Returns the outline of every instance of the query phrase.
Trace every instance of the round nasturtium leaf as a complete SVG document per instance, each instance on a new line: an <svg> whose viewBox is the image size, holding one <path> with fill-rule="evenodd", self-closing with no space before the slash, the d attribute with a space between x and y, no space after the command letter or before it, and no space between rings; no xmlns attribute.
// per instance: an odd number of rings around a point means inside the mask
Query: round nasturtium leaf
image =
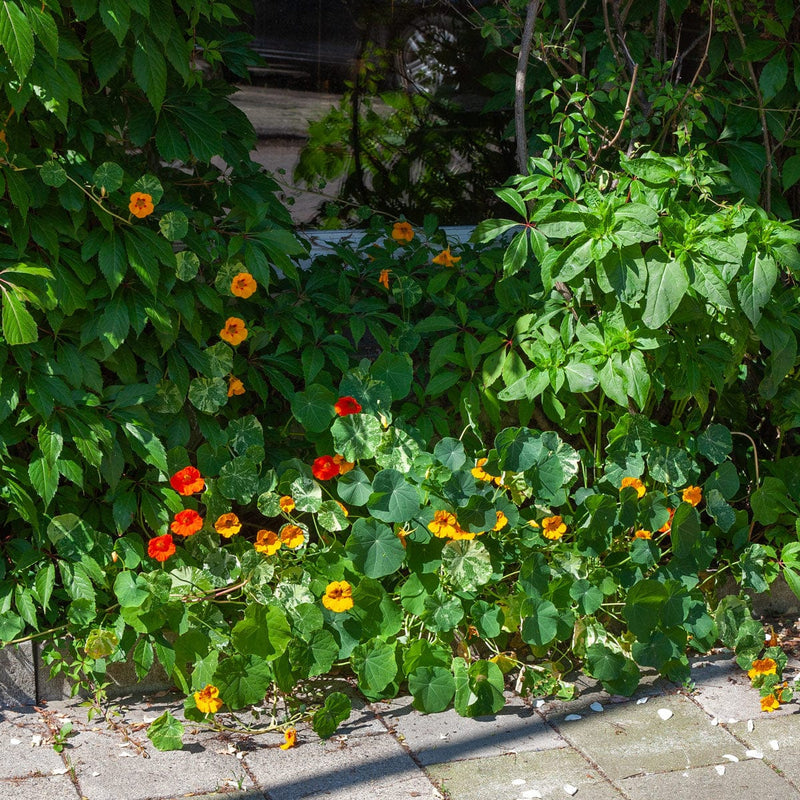
<svg viewBox="0 0 800 800"><path fill-rule="evenodd" d="M418 710L424 713L435 713L443 711L449 706L455 694L455 680L452 673L449 669L439 666L423 666L417 668L408 678L409 689L413 697L413 706Z"/></svg>
<svg viewBox="0 0 800 800"><path fill-rule="evenodd" d="M388 527L372 519L357 519L353 526L352 531L345 544L346 553L358 570L368 577L376 578L391 574L397 571L405 559L405 549L399 537Z"/></svg>

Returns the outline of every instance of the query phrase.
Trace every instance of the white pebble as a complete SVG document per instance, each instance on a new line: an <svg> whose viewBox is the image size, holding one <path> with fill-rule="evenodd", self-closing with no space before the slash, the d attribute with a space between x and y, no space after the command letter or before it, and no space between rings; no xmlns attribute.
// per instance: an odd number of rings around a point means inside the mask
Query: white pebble
<svg viewBox="0 0 800 800"><path fill-rule="evenodd" d="M525 779L521 779L519 778L511 781L512 786L520 786L525 784L526 783Z"/></svg>
<svg viewBox="0 0 800 800"><path fill-rule="evenodd" d="M598 702L594 702L590 705L590 709L596 712L600 712L604 711L604 708L602 704Z"/></svg>
<svg viewBox="0 0 800 800"><path fill-rule="evenodd" d="M748 720L747 725L747 730L752 733L754 730L754 724L753 720Z"/></svg>
<svg viewBox="0 0 800 800"><path fill-rule="evenodd" d="M757 759L763 759L764 755L762 751L756 750L747 750L745 754L748 758Z"/></svg>
<svg viewBox="0 0 800 800"><path fill-rule="evenodd" d="M779 750L779 745L778 741L773 739L769 741L769 746L770 746L772 750L777 751Z"/></svg>
<svg viewBox="0 0 800 800"><path fill-rule="evenodd" d="M647 703L649 699L650 698L646 696L644 697L639 698L636 700L636 704L639 705Z"/></svg>
<svg viewBox="0 0 800 800"><path fill-rule="evenodd" d="M31 741L31 747L38 747L42 745L43 737L38 734L32 736Z"/></svg>
<svg viewBox="0 0 800 800"><path fill-rule="evenodd" d="M657 712L659 717L664 721L669 720L673 716L673 712L669 709L664 708L660 708Z"/></svg>
<svg viewBox="0 0 800 800"><path fill-rule="evenodd" d="M573 796L578 792L578 788L570 784L565 784L562 789L569 795Z"/></svg>
<svg viewBox="0 0 800 800"><path fill-rule="evenodd" d="M567 721L576 721L582 719L582 716L578 714L569 714L565 716L564 720Z"/></svg>
<svg viewBox="0 0 800 800"><path fill-rule="evenodd" d="M523 800L527 800L542 799L542 794L538 790L532 789L531 790L527 790L520 795Z"/></svg>
<svg viewBox="0 0 800 800"><path fill-rule="evenodd" d="M96 777L100 775L101 773L98 771L93 771L92 774L93 777Z"/></svg>
<svg viewBox="0 0 800 800"><path fill-rule="evenodd" d="M738 723L738 720L734 718L729 718L728 720L728 724L734 724Z"/></svg>
<svg viewBox="0 0 800 800"><path fill-rule="evenodd" d="M724 775L725 771L725 766L723 765L716 765L715 768L716 772L721 776Z"/></svg>
<svg viewBox="0 0 800 800"><path fill-rule="evenodd" d="M16 738L11 738L10 741L10 745L17 745L21 744L21 740Z"/></svg>
<svg viewBox="0 0 800 800"><path fill-rule="evenodd" d="M740 760L737 756L729 754L723 754L723 758L728 760L734 763L736 763Z"/></svg>
<svg viewBox="0 0 800 800"><path fill-rule="evenodd" d="M534 707L538 709L538 708L542 708L545 704L545 701L542 699L537 699L534 704Z"/></svg>
<svg viewBox="0 0 800 800"><path fill-rule="evenodd" d="M68 772L68 768L66 767L62 767L64 768L53 768L51 772L51 774L56 775L62 775L67 773Z"/></svg>
<svg viewBox="0 0 800 800"><path fill-rule="evenodd" d="M710 724L713 726L717 726L719 725L719 721L716 717L711 719Z"/></svg>

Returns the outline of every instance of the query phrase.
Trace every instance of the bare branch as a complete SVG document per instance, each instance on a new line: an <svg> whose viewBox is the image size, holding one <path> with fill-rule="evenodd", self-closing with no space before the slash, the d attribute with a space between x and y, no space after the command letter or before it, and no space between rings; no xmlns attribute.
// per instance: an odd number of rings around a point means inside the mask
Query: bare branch
<svg viewBox="0 0 800 800"><path fill-rule="evenodd" d="M531 0L528 5L517 64L515 79L515 132L517 151L517 161L518 169L521 174L527 172L528 154L528 147L525 120L525 87L527 70L531 49L534 29L540 6L540 0Z"/></svg>
<svg viewBox="0 0 800 800"><path fill-rule="evenodd" d="M621 135L626 121L629 116L632 98L635 89L639 68L639 64L634 65L633 73L624 109L623 115L618 128L613 138L601 144L594 157L593 161L596 161L601 151L608 148L615 146Z"/></svg>

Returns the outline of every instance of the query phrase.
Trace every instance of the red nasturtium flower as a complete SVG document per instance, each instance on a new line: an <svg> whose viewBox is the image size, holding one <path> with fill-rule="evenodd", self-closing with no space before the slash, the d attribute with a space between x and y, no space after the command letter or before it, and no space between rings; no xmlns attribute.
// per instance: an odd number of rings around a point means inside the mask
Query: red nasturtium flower
<svg viewBox="0 0 800 800"><path fill-rule="evenodd" d="M199 513L192 509L184 509L176 514L173 521L170 525L170 529L177 535L185 537L191 536L200 530L203 525L203 519Z"/></svg>
<svg viewBox="0 0 800 800"><path fill-rule="evenodd" d="M351 396L343 396L338 399L334 405L334 409L337 415L341 417L361 412L362 408L361 404L356 399Z"/></svg>
<svg viewBox="0 0 800 800"><path fill-rule="evenodd" d="M214 714L222 707L223 703L219 698L219 692L218 688L208 683L203 690L194 693L194 698L197 709L202 713L209 714Z"/></svg>
<svg viewBox="0 0 800 800"><path fill-rule="evenodd" d="M403 221L394 223L392 233L392 238L400 244L406 244L411 242L414 237L414 232L412 226L407 222Z"/></svg>
<svg viewBox="0 0 800 800"><path fill-rule="evenodd" d="M256 292L257 287L257 283L251 274L247 272L241 272L233 278L230 289L233 295L246 299Z"/></svg>
<svg viewBox="0 0 800 800"><path fill-rule="evenodd" d="M173 489L180 494L186 496L203 491L205 487L205 482L197 468L191 466L187 466L175 473L170 479L170 484Z"/></svg>
<svg viewBox="0 0 800 800"><path fill-rule="evenodd" d="M313 476L319 480L328 480L339 475L340 471L339 466L331 455L323 455L314 460L311 467Z"/></svg>
<svg viewBox="0 0 800 800"><path fill-rule="evenodd" d="M322 599L323 605L328 609L336 613L340 613L352 609L354 605L352 597L352 586L346 581L333 581L327 585L325 593Z"/></svg>
<svg viewBox="0 0 800 800"><path fill-rule="evenodd" d="M225 538L229 538L240 532L242 526L238 517L235 513L229 512L219 516L214 525L216 531Z"/></svg>
<svg viewBox="0 0 800 800"><path fill-rule="evenodd" d="M235 395L242 395L246 391L243 383L238 377L230 375L227 396L231 397Z"/></svg>
<svg viewBox="0 0 800 800"><path fill-rule="evenodd" d="M457 262L461 260L461 257L452 256L449 246L432 259L432 263L442 266L449 267L454 267Z"/></svg>
<svg viewBox="0 0 800 800"><path fill-rule="evenodd" d="M247 338L248 332L243 319L236 317L231 317L226 320L225 326L220 332L220 337L225 341L234 346L238 345Z"/></svg>
<svg viewBox="0 0 800 800"><path fill-rule="evenodd" d="M140 219L148 216L153 212L154 208L153 200L151 194L139 192L135 192L130 195L129 209L130 213Z"/></svg>
<svg viewBox="0 0 800 800"><path fill-rule="evenodd" d="M172 537L169 533L161 536L150 539L148 543L148 555L156 560L162 563L177 552Z"/></svg>
<svg viewBox="0 0 800 800"><path fill-rule="evenodd" d="M280 749L285 750L296 746L297 732L295 728L288 728L284 733L285 740L284 744L280 744Z"/></svg>

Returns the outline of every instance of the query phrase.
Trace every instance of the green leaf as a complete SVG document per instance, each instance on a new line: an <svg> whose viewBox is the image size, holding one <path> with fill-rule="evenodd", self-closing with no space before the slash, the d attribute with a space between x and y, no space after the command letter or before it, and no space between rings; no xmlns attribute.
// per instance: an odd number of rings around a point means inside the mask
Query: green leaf
<svg viewBox="0 0 800 800"><path fill-rule="evenodd" d="M164 192L162 185L158 178L154 175L150 174L144 174L137 179L130 188L130 193L132 194L137 192L144 193L151 195L154 205L158 204L163 196Z"/></svg>
<svg viewBox="0 0 800 800"><path fill-rule="evenodd" d="M234 626L231 633L231 641L236 650L243 655L253 655L268 661L276 660L285 652L291 639L291 630L285 615L281 609L273 605L266 607L251 604L247 610L245 617Z"/></svg>
<svg viewBox="0 0 800 800"><path fill-rule="evenodd" d="M507 248L504 254L503 261L503 268L505 276L511 276L517 273L526 263L528 259L528 237L527 230L525 229L516 234Z"/></svg>
<svg viewBox="0 0 800 800"><path fill-rule="evenodd" d="M35 320L17 297L13 290L5 290L2 294L2 324L3 334L8 344L13 346L32 343L38 341L38 330Z"/></svg>
<svg viewBox="0 0 800 800"><path fill-rule="evenodd" d="M43 501L43 508L46 509L52 500L58 487L59 479L59 473L56 464L47 461L44 457L32 460L28 465L28 474L33 488Z"/></svg>
<svg viewBox="0 0 800 800"><path fill-rule="evenodd" d="M42 181L45 185L57 188L63 185L67 181L68 177L66 172L62 166L55 159L51 159L44 162L41 166L39 171L39 175Z"/></svg>
<svg viewBox="0 0 800 800"><path fill-rule="evenodd" d="M468 667L462 658L453 658L453 670L455 682L455 709L461 716L474 717L496 714L505 705L504 690L504 680L502 672L497 665L489 661L476 661Z"/></svg>
<svg viewBox="0 0 800 800"><path fill-rule="evenodd" d="M359 688L368 693L375 694L384 690L395 678L398 668L396 656L397 641L388 643L378 639L374 639L355 648L351 655L351 663L359 681Z"/></svg>
<svg viewBox="0 0 800 800"><path fill-rule="evenodd" d="M347 516L337 502L332 500L327 500L322 502L317 513L317 520L322 528L328 531L333 532L345 530L349 527L349 522Z"/></svg>
<svg viewBox="0 0 800 800"><path fill-rule="evenodd" d="M179 241L185 237L188 231L188 219L185 213L181 211L173 211L165 214L159 222L159 228L163 236L171 242Z"/></svg>
<svg viewBox="0 0 800 800"><path fill-rule="evenodd" d="M113 654L117 649L119 642L118 636L114 631L101 629L94 629L88 634L86 641L84 651L89 657L94 659L105 658Z"/></svg>
<svg viewBox="0 0 800 800"><path fill-rule="evenodd" d="M179 280L186 282L192 280L198 273L200 266L200 261L197 255L192 251L188 250L184 250L176 253L176 274Z"/></svg>
<svg viewBox="0 0 800 800"><path fill-rule="evenodd" d="M697 439L697 444L698 452L710 460L713 464L718 465L724 461L733 449L732 438L730 430L722 424L714 423L707 428Z"/></svg>
<svg viewBox="0 0 800 800"><path fill-rule="evenodd" d="M461 441L450 437L447 437L437 442L434 448L433 455L438 461L452 471L460 470L467 460L466 453L463 445Z"/></svg>
<svg viewBox="0 0 800 800"><path fill-rule="evenodd" d="M149 725L147 732L148 737L156 748L160 751L182 750L183 746L182 738L184 733L184 725L168 711L166 711Z"/></svg>
<svg viewBox="0 0 800 800"><path fill-rule="evenodd" d="M390 391L393 400L400 400L406 397L410 391L413 380L413 369L411 357L406 353L397 353L383 352L376 360L370 368L370 373L373 378L387 385Z"/></svg>
<svg viewBox="0 0 800 800"><path fill-rule="evenodd" d="M189 387L188 398L192 405L200 411L209 414L214 414L228 402L226 381L220 377L213 378L201 377L192 379Z"/></svg>
<svg viewBox="0 0 800 800"><path fill-rule="evenodd" d="M213 684L218 687L221 699L232 709L238 709L261 702L267 694L271 680L271 671L267 662L263 659L255 655L233 655L221 661L214 674Z"/></svg>
<svg viewBox="0 0 800 800"><path fill-rule="evenodd" d="M483 221L477 225L471 236L471 241L481 243L490 242L507 231L522 224L521 222L504 219L491 219Z"/></svg>
<svg viewBox="0 0 800 800"><path fill-rule="evenodd" d="M572 584L569 591L570 597L578 603L581 614L588 615L593 614L601 607L604 597L603 593L600 587L595 585L584 579L579 579Z"/></svg>
<svg viewBox="0 0 800 800"><path fill-rule="evenodd" d="M356 506L361 506L367 503L372 494L372 485L366 475L359 468L355 468L339 477L336 486L337 491L341 500L346 503Z"/></svg>
<svg viewBox="0 0 800 800"><path fill-rule="evenodd" d="M291 409L294 416L308 432L317 433L327 430L332 419L336 416L334 407L337 397L332 391L320 385L313 384L304 391L296 393L291 402Z"/></svg>
<svg viewBox="0 0 800 800"><path fill-rule="evenodd" d="M121 606L126 607L138 608L145 602L150 595L147 583L144 578L130 571L126 570L119 573L115 579L113 589L116 596Z"/></svg>
<svg viewBox="0 0 800 800"><path fill-rule="evenodd" d="M338 418L331 427L331 433L337 453L341 454L347 461L353 462L359 459L373 457L382 440L382 431L381 426L377 419L369 415L361 413Z"/></svg>
<svg viewBox="0 0 800 800"><path fill-rule="evenodd" d="M359 518L354 524L351 533L345 544L345 551L358 570L368 577L376 578L391 574L397 571L405 560L405 550L400 539L386 526L372 519Z"/></svg>
<svg viewBox="0 0 800 800"><path fill-rule="evenodd" d="M132 69L135 80L143 91L156 112L160 110L166 93L167 71L163 50L150 36L145 35L137 40L132 61Z"/></svg>
<svg viewBox="0 0 800 800"><path fill-rule="evenodd" d="M634 584L629 591L623 613L632 633L640 639L646 639L649 635L659 624L661 609L667 599L667 592L663 583L653 579L647 579Z"/></svg>
<svg viewBox="0 0 800 800"><path fill-rule="evenodd" d="M490 581L493 573L489 552L479 540L454 540L446 543L442 551L442 563L455 588L464 591L473 592Z"/></svg>
<svg viewBox="0 0 800 800"><path fill-rule="evenodd" d="M756 252L750 265L752 272L741 279L737 287L737 292L742 309L752 324L756 326L761 318L761 311L768 301L778 276L778 272L776 262L771 256Z"/></svg>
<svg viewBox="0 0 800 800"><path fill-rule="evenodd" d="M520 428L507 428L500 432L495 439L494 445L499 454L498 458L500 469L515 472L522 472L534 466L539 460L542 450L541 440L526 429Z"/></svg>
<svg viewBox="0 0 800 800"><path fill-rule="evenodd" d="M417 488L406 481L402 473L393 469L386 469L377 473L372 484L372 492L367 504L372 516L384 522L406 522L416 515L420 508L420 497Z"/></svg>
<svg viewBox="0 0 800 800"><path fill-rule="evenodd" d="M451 670L441 666L421 666L414 670L408 677L408 686L413 698L413 706L418 710L424 713L437 713L447 709L454 697L456 688L455 680Z"/></svg>
<svg viewBox="0 0 800 800"><path fill-rule="evenodd" d="M38 570L34 582L34 591L36 598L41 606L43 611L47 611L55 583L55 567L53 563L48 563Z"/></svg>
<svg viewBox="0 0 800 800"><path fill-rule="evenodd" d="M762 96L763 103L767 103L785 86L788 75L788 67L785 49L781 48L763 67L759 79L759 86Z"/></svg>
<svg viewBox="0 0 800 800"><path fill-rule="evenodd" d="M660 248L651 248L647 255L647 269L648 277L645 309L642 316L642 321L649 329L659 329L667 322L679 305L689 286L689 280L685 268L680 262L673 260Z"/></svg>
<svg viewBox="0 0 800 800"><path fill-rule="evenodd" d="M521 612L523 616L520 632L524 641L535 646L543 646L548 644L556 638L558 631L558 626L560 615L558 609L550 601L534 598L526 598L522 606Z"/></svg>
<svg viewBox="0 0 800 800"><path fill-rule="evenodd" d="M113 162L103 162L95 171L92 179L94 186L107 194L115 192L122 187L124 175L123 169L117 164Z"/></svg>
<svg viewBox="0 0 800 800"><path fill-rule="evenodd" d="M34 56L34 38L33 31L25 14L16 3L9 0L3 0L0 10L0 44L6 52L10 62L20 81L24 81L32 64Z"/></svg>
<svg viewBox="0 0 800 800"><path fill-rule="evenodd" d="M352 705L350 699L341 692L334 692L327 695L323 706L314 713L312 720L312 728L323 740L331 737L341 723L349 717L352 711Z"/></svg>
<svg viewBox="0 0 800 800"><path fill-rule="evenodd" d="M600 680L607 691L626 696L630 696L638 686L640 678L640 671L635 663L620 653L612 650L602 643L594 643L587 648L586 656L587 672L594 677Z"/></svg>
<svg viewBox="0 0 800 800"><path fill-rule="evenodd" d="M782 480L769 476L764 478L760 487L751 495L750 502L754 517L757 522L764 525L770 525L775 523L780 515L785 512L796 513L796 509L788 496L788 489Z"/></svg>
<svg viewBox="0 0 800 800"><path fill-rule="evenodd" d="M254 494L258 491L259 481L258 465L250 458L242 456L234 458L222 466L219 473L219 477L215 485L220 494L224 497L245 504L250 502Z"/></svg>
<svg viewBox="0 0 800 800"><path fill-rule="evenodd" d="M438 591L432 595L425 597L424 602L424 610L422 616L425 626L433 632L444 633L451 631L460 623L464 616L463 606L459 598L455 596L449 597L442 591Z"/></svg>

